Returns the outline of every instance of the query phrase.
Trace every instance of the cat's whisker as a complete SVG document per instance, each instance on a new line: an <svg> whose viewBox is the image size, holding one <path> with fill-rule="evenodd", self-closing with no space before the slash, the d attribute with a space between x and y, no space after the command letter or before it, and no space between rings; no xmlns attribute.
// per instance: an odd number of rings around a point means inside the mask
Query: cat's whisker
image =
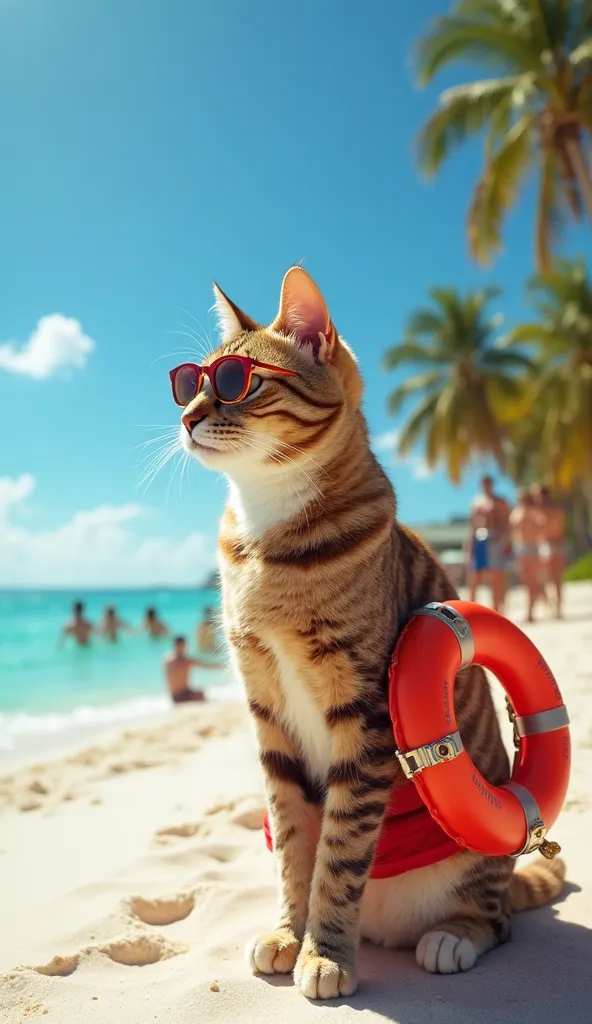
<svg viewBox="0 0 592 1024"><path fill-rule="evenodd" d="M173 456L180 450L180 440L167 444L156 453L153 453L153 457L137 486L139 490L143 486L142 497L156 477Z"/></svg>
<svg viewBox="0 0 592 1024"><path fill-rule="evenodd" d="M196 340L196 339L185 331L177 330L171 330L166 333L171 335L175 335L187 337L194 343L195 347L189 350L193 356L197 356L200 360L208 357L208 353L204 344L200 349Z"/></svg>
<svg viewBox="0 0 592 1024"><path fill-rule="evenodd" d="M203 353L204 357L206 357L208 353L208 345L206 339L199 335L188 325L182 322L175 321L175 324L186 331L188 336L192 338Z"/></svg>
<svg viewBox="0 0 592 1024"><path fill-rule="evenodd" d="M291 491L300 505L306 519L308 528L310 525L306 504L302 494L294 485ZM282 453L273 453L266 450L265 452L272 461L279 465L283 464L280 459ZM247 449L245 446L251 443L247 441L243 441L241 450L254 470L256 468L247 455ZM251 445L249 445L255 450L260 450Z"/></svg>
<svg viewBox="0 0 592 1024"><path fill-rule="evenodd" d="M308 473L288 454L272 447L271 450L265 445L256 449L270 455L273 453L276 456L280 457L286 461L291 463L295 470L303 476L307 481L309 485L317 494L320 499L324 498L324 493ZM249 440L253 447L257 448L257 445L251 437Z"/></svg>
<svg viewBox="0 0 592 1024"><path fill-rule="evenodd" d="M325 496L311 476L287 453L279 450L274 447L270 448L264 444L258 446L258 442L252 438L248 438L251 445L258 450L267 454L273 454L281 458L286 462L290 462L296 471L302 475L306 479L308 483L316 492L321 499ZM262 435L259 435L259 440L261 439Z"/></svg>
<svg viewBox="0 0 592 1024"><path fill-rule="evenodd" d="M184 458L182 460L182 466L179 481L178 490L179 496L179 500L182 505L183 502L183 497L182 490L183 484L191 459L188 453L184 449L183 451Z"/></svg>
<svg viewBox="0 0 592 1024"><path fill-rule="evenodd" d="M177 349L159 356L154 359L149 365L149 369L159 361L169 358L180 356L186 356L188 355L193 357L199 354L195 348L177 348ZM166 332L169 333L181 333L179 332Z"/></svg>
<svg viewBox="0 0 592 1024"><path fill-rule="evenodd" d="M177 447L170 446L155 453L143 470L144 471L138 485L140 488L149 477L152 483L152 480L166 463L176 453ZM142 469L142 463L137 467Z"/></svg>
<svg viewBox="0 0 592 1024"><path fill-rule="evenodd" d="M250 434L259 437L264 437L271 442L293 450L311 462L328 477L331 476L325 468L311 456L296 446L288 443L288 442L267 435L263 435L257 431L253 431L248 428L243 427L240 429Z"/></svg>
<svg viewBox="0 0 592 1024"><path fill-rule="evenodd" d="M284 453L271 450L267 447L259 447L250 439L245 439L242 450L246 455L246 450L245 445L264 454L278 465L283 466L287 460L293 464L297 470L302 469L296 465L290 457ZM294 482L292 482L292 493L297 499L304 513L308 527L310 524L306 507L307 503L304 498L303 492L296 487ZM305 474L309 482L318 492L318 496L316 499L321 505L321 500L324 496L311 479Z"/></svg>
<svg viewBox="0 0 592 1024"><path fill-rule="evenodd" d="M133 424L134 429L166 429L170 428L172 429L174 425L169 422L164 424ZM180 424L176 424L177 430Z"/></svg>
<svg viewBox="0 0 592 1024"><path fill-rule="evenodd" d="M195 315L183 307L177 305L175 307L188 316L196 323L202 333L202 337L206 342L212 352L216 347L213 343L210 333L205 329L203 325Z"/></svg>
<svg viewBox="0 0 592 1024"><path fill-rule="evenodd" d="M168 507L169 494L173 483L183 463L183 456L186 454L183 449L179 448L174 456L176 460L169 479L165 494L165 507ZM176 457L178 454L179 458Z"/></svg>
<svg viewBox="0 0 592 1024"><path fill-rule="evenodd" d="M146 454L136 463L136 467L139 467L150 460L156 461L160 455L170 448L175 449L179 447L176 438L171 438L161 444L154 451L150 451Z"/></svg>
<svg viewBox="0 0 592 1024"><path fill-rule="evenodd" d="M134 451L148 447L162 440L172 440L174 436L178 433L178 427L170 428L167 432L147 440L131 447L126 451Z"/></svg>

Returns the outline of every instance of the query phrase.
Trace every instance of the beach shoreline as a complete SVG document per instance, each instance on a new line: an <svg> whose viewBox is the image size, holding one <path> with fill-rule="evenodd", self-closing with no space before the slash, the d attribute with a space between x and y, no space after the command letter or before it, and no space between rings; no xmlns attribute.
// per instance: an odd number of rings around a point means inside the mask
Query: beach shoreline
<svg viewBox="0 0 592 1024"><path fill-rule="evenodd" d="M540 621L526 628L557 676L571 715L574 756L572 779L564 810L549 836L561 843L568 870L565 896L554 906L515 916L513 942L483 958L474 970L455 978L428 976L417 967L412 952L379 950L364 944L360 956L361 985L357 995L326 1006L308 1003L286 979L252 978L244 961L243 947L254 932L273 923L276 901L273 862L262 837L263 794L252 731L244 701L173 708L162 720L118 731L55 757L0 771L0 893L8 925L0 934L0 1018L10 1024L37 1015L65 1024L75 1020L100 1024L189 1024L198 1021L311 1022L337 1011L343 1024L428 1024L551 1023L558 1019L588 1022L592 930L592 869L589 864L592 739L589 700L592 684L592 585L567 587L566 622ZM506 742L512 742L500 686L493 690ZM512 611L519 611L520 594L512 596Z"/></svg>

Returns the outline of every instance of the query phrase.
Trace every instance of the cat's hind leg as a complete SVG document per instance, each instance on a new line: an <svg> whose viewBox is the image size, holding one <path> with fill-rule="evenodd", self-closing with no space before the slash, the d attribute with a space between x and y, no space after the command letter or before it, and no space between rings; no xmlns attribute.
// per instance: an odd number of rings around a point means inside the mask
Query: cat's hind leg
<svg viewBox="0 0 592 1024"><path fill-rule="evenodd" d="M416 949L416 957L418 964L430 973L450 974L466 971L473 967L479 957L500 944L509 941L511 934L510 919L509 914L503 914L495 919L464 917L460 917L443 922L425 933L418 942Z"/></svg>

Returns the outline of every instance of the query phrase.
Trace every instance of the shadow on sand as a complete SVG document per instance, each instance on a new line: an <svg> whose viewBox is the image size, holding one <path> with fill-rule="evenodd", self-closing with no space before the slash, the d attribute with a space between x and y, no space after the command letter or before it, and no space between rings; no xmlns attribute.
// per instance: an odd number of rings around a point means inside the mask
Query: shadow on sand
<svg viewBox="0 0 592 1024"><path fill-rule="evenodd" d="M360 987L355 996L318 1006L335 1007L346 1004L356 1011L370 1011L395 1024L592 1024L592 929L558 919L556 907L546 907L514 916L512 941L487 955L470 971L463 975L445 976L429 975L418 967L412 952L386 950L363 944L359 953ZM291 977L265 979L275 987L291 985ZM578 890L577 886L567 885L564 899Z"/></svg>

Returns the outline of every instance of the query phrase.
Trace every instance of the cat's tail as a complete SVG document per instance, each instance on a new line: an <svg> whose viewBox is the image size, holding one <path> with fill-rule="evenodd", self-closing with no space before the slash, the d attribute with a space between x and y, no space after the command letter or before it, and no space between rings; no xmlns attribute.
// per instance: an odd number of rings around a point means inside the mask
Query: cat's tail
<svg viewBox="0 0 592 1024"><path fill-rule="evenodd" d="M562 893L565 882L565 863L559 858L550 860L540 857L520 871L514 873L511 878L509 889L511 909L516 912L534 908L554 901Z"/></svg>

